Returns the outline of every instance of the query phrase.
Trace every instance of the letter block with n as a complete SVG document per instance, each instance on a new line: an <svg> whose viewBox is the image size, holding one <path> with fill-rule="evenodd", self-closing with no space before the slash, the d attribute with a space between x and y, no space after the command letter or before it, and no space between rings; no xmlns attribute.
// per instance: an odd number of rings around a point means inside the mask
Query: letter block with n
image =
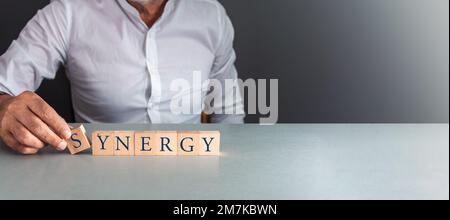
<svg viewBox="0 0 450 220"><path fill-rule="evenodd" d="M113 140L114 156L134 156L135 154L135 132L133 131L115 131L114 134Z"/></svg>

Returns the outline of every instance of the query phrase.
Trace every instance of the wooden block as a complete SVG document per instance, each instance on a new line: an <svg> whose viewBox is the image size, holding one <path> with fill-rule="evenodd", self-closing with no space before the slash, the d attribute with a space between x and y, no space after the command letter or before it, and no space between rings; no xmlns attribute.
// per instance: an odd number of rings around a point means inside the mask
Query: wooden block
<svg viewBox="0 0 450 220"><path fill-rule="evenodd" d="M134 136L135 132L133 131L115 131L114 134L113 147L114 145L114 156L134 156L135 152L135 143L134 145L135 138Z"/></svg>
<svg viewBox="0 0 450 220"><path fill-rule="evenodd" d="M91 148L91 146L88 139L86 135L86 131L83 125L80 126L80 127L72 129L72 133L71 138L67 140L68 146L69 147L67 147L72 155L74 155L84 151L90 148Z"/></svg>
<svg viewBox="0 0 450 220"><path fill-rule="evenodd" d="M200 143L200 139L199 137L200 133L197 131L182 131L178 132L178 150L177 155L182 156L197 156L199 152Z"/></svg>
<svg viewBox="0 0 450 220"><path fill-rule="evenodd" d="M160 131L156 133L156 137L155 141L157 146L156 153L157 156L176 156L178 151L178 133L174 131Z"/></svg>
<svg viewBox="0 0 450 220"><path fill-rule="evenodd" d="M202 156L219 156L220 154L221 135L219 131L200 131L200 144L199 155Z"/></svg>
<svg viewBox="0 0 450 220"><path fill-rule="evenodd" d="M156 133L154 132L136 132L135 135L135 156L155 156L156 154L157 149L156 144Z"/></svg>
<svg viewBox="0 0 450 220"><path fill-rule="evenodd" d="M92 134L92 154L95 156L113 156L114 154L114 132L110 131L97 131Z"/></svg>

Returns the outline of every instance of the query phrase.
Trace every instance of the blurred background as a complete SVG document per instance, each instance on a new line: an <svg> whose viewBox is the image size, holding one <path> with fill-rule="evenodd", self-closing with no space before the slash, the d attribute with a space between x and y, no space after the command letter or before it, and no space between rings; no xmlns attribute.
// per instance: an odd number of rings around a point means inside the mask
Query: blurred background
<svg viewBox="0 0 450 220"><path fill-rule="evenodd" d="M449 0L265 0L220 0L227 10L234 24L236 31L235 47L238 57L236 65L241 78L279 79L279 123L449 123ZM41 8L48 4L48 0L30 0L24 1L2 0L0 4L0 54L4 53L31 17ZM55 80L45 81L38 92L42 96L68 121L73 121L73 112L70 97L70 86L62 69ZM258 122L259 115L246 117L248 123Z"/></svg>

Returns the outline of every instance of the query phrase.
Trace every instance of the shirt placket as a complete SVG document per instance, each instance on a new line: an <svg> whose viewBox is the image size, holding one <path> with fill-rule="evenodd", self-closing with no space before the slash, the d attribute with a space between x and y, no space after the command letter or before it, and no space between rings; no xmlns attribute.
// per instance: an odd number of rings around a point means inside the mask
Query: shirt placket
<svg viewBox="0 0 450 220"><path fill-rule="evenodd" d="M158 66L158 52L156 34L158 27L156 25L149 30L146 35L145 48L145 52L147 69L149 74L151 87L151 93L150 97L148 101L147 110L148 115L152 123L160 123L161 119L158 102L160 104L162 89L162 84Z"/></svg>
<svg viewBox="0 0 450 220"><path fill-rule="evenodd" d="M168 1L164 12L160 19L149 29L146 24L142 20L138 12L125 0L118 0L119 3L130 16L131 20L135 23L137 27L145 33L145 55L146 65L150 80L150 84L151 94L147 103L147 113L148 117L146 122L157 123L162 123L161 117L161 113L159 110L161 101L162 93L162 83L158 67L159 61L158 55L157 34L160 28L160 24L163 19L169 14L173 7L173 1L171 0Z"/></svg>

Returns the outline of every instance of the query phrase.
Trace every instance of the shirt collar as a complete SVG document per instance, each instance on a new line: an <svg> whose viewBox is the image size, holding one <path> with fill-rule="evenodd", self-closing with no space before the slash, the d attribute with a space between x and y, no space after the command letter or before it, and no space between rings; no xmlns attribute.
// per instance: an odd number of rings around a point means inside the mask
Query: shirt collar
<svg viewBox="0 0 450 220"><path fill-rule="evenodd" d="M116 0L124 12L127 16L141 31L145 32L149 31L149 28L141 18L138 11L131 5L129 4L127 0ZM163 14L161 16L158 20L153 26L152 29L154 28L158 28L161 21L164 20L167 15L173 10L174 6L174 1L176 0L168 0L165 7Z"/></svg>

